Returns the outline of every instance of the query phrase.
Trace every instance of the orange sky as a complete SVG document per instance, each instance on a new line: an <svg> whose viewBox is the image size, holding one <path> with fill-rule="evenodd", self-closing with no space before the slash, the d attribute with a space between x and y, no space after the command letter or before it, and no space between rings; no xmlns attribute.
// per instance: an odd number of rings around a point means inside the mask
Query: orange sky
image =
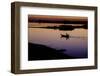
<svg viewBox="0 0 100 76"><path fill-rule="evenodd" d="M86 17L73 16L56 16L44 15L28 15L29 20L30 19L34 19L32 18L36 19L40 19L53 20L57 20L57 21L61 20L65 20L78 21L87 21L88 18Z"/></svg>

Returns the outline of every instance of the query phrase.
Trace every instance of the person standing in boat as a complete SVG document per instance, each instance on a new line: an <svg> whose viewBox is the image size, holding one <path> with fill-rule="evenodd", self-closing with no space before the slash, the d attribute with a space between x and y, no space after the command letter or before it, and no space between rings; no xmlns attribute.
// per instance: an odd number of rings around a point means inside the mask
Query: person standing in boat
<svg viewBox="0 0 100 76"><path fill-rule="evenodd" d="M69 34L67 33L66 32L66 37L69 38Z"/></svg>

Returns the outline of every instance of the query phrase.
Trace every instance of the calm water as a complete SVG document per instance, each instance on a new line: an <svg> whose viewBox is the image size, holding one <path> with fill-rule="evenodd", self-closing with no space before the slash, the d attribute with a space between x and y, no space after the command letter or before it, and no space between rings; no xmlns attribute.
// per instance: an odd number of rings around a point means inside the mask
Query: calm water
<svg viewBox="0 0 100 76"><path fill-rule="evenodd" d="M80 57L87 58L88 50L87 51L88 47L87 49L88 44L87 41L88 43L87 38L87 29L75 29L71 31L63 31L51 29L36 28L28 28L29 32L28 30L29 35L28 33L29 36L28 37L30 43L33 43L45 45L49 47L54 48L58 50L63 49L66 51L62 52L70 56L76 57ZM64 34L64 36L67 32L71 37L68 39L67 39L63 37L61 37L61 34Z"/></svg>

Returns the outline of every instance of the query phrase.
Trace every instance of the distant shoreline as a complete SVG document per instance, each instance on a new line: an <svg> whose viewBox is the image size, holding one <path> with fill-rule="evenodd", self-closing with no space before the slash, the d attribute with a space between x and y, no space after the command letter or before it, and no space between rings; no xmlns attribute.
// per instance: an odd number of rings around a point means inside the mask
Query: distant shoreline
<svg viewBox="0 0 100 76"><path fill-rule="evenodd" d="M39 27L28 27L31 28L38 28L51 29L56 29L65 31L69 30L73 30L77 28L80 29L78 28L88 29L88 26L84 24L85 25L80 26L76 26L68 25L63 25L55 26L51 26Z"/></svg>

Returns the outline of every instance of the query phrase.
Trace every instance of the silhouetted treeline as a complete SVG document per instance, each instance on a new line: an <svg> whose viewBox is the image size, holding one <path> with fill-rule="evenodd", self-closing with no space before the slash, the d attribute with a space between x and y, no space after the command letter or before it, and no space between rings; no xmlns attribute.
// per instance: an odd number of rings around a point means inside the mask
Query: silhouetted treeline
<svg viewBox="0 0 100 76"><path fill-rule="evenodd" d="M77 28L81 28L88 29L88 26L85 24L81 25L83 26L78 26L66 25L53 26L40 27L30 27L33 28L41 28L52 29L56 29L65 31L68 30L73 30Z"/></svg>
<svg viewBox="0 0 100 76"><path fill-rule="evenodd" d="M40 19L33 19L29 18L28 21L29 22L44 23L57 23L70 24L87 24L89 22L87 21L78 21L66 20L61 19L63 20L52 20Z"/></svg>

